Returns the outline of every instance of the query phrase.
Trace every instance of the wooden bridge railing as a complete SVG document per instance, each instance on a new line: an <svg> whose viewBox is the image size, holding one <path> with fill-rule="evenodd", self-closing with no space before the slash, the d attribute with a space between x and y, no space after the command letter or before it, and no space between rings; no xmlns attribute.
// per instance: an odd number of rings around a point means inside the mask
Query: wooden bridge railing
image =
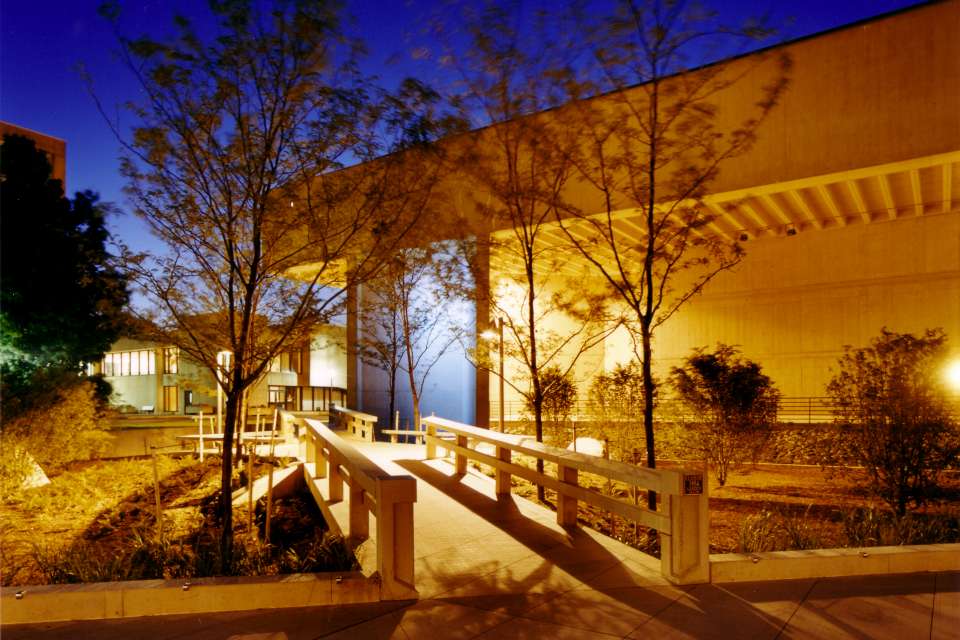
<svg viewBox="0 0 960 640"><path fill-rule="evenodd" d="M354 542L369 538L369 513L373 514L376 521L376 565L381 581L381 599L388 600L417 598L414 580L414 505L417 496L415 479L411 476L391 475L365 456L339 435L318 420L306 418L304 422L306 426L304 455L308 472L308 483L318 502L335 503L343 500L346 486L349 512L348 535ZM320 495L317 480L327 478L328 496Z"/></svg>
<svg viewBox="0 0 960 640"><path fill-rule="evenodd" d="M341 428L365 441L374 442L376 438L376 430L377 416L353 410L337 405L330 405L330 412L331 424L335 424L337 428Z"/></svg>
<svg viewBox="0 0 960 640"><path fill-rule="evenodd" d="M495 490L498 495L510 494L511 476L515 475L558 493L557 522L565 526L576 526L578 501L609 511L657 530L661 537L661 574L676 585L709 582L707 484L701 471L650 469L544 445L527 436L500 433L436 417L424 418L427 459L436 458L438 447L455 453L456 473L465 474L468 459L490 466L495 470ZM661 497L661 509L656 511L587 489L577 482L580 471L620 482L636 488L656 491ZM537 458L557 466L557 478L511 461L513 454ZM478 442L494 445L495 456L474 450ZM442 431L453 435L453 441L438 434Z"/></svg>

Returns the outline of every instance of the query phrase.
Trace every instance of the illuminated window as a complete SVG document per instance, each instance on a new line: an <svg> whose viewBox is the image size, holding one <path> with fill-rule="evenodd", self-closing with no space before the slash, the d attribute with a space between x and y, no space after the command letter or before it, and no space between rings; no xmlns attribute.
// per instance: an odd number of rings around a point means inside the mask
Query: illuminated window
<svg viewBox="0 0 960 640"><path fill-rule="evenodd" d="M277 372L294 371L299 373L300 365L300 356L299 352L282 352L273 358L270 367L270 372Z"/></svg>
<svg viewBox="0 0 960 640"><path fill-rule="evenodd" d="M271 405L284 404L284 392L285 388L282 386L268 386L268 404Z"/></svg>
<svg viewBox="0 0 960 640"><path fill-rule="evenodd" d="M102 371L104 376L114 376L147 375L155 373L155 357L152 350L140 350L136 351L106 353L102 362Z"/></svg>
<svg viewBox="0 0 960 640"><path fill-rule="evenodd" d="M168 374L174 374L178 372L178 349L175 347L163 348L163 373Z"/></svg>

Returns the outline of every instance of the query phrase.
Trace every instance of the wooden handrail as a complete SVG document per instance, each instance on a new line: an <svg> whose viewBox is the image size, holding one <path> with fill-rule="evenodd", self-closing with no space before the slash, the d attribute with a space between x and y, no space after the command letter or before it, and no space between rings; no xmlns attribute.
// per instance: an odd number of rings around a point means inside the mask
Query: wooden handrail
<svg viewBox="0 0 960 640"><path fill-rule="evenodd" d="M578 500L656 529L661 534L661 570L664 576L678 584L709 582L707 488L702 472L667 469L649 469L550 446L523 435L501 433L436 417L423 418L428 459L437 457L437 449L442 448L455 454L455 467L458 474L465 474L468 459L490 466L495 470L496 494L501 497L510 493L510 477L516 475L558 493L557 522L564 526L576 526ZM656 511L581 487L578 482L579 471L660 493L662 511ZM556 478L512 462L512 454L525 455L558 465ZM497 455L482 453L470 447L470 440L494 445ZM455 436L453 443L437 435L439 429Z"/></svg>
<svg viewBox="0 0 960 640"><path fill-rule="evenodd" d="M358 419L365 420L371 422L375 422L379 419L377 416L348 408L334 404L331 404L330 409Z"/></svg>
<svg viewBox="0 0 960 640"><path fill-rule="evenodd" d="M497 432L436 417L423 418L424 424L433 423L438 427L453 433L462 433L478 441L506 447L518 453L540 458L545 461L577 469L586 473L591 473L658 492L674 495L682 495L682 473L674 470L650 469L545 445L530 436Z"/></svg>
<svg viewBox="0 0 960 640"><path fill-rule="evenodd" d="M305 418L306 463L313 463L313 474L308 473L311 490L323 506L344 500L344 485L348 486L349 527L348 532L351 539L359 541L369 537L369 512L376 518L376 542L377 572L380 578L381 599L392 600L416 597L414 582L414 532L413 505L417 500L416 480L410 475L394 475L384 470L350 443L318 420ZM321 478L327 478L328 496L320 496L316 483ZM323 508L325 515L329 515L329 508Z"/></svg>
<svg viewBox="0 0 960 640"><path fill-rule="evenodd" d="M330 412L333 417L339 414L345 418L341 426L355 435L366 441L373 442L376 440L376 430L377 416L335 405L330 405ZM335 421L339 424L341 421L338 419Z"/></svg>

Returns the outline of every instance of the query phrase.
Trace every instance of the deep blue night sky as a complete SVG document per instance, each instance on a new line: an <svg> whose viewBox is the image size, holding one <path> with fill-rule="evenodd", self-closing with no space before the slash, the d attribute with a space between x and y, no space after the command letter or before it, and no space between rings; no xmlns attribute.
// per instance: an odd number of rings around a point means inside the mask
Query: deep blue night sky
<svg viewBox="0 0 960 640"><path fill-rule="evenodd" d="M118 171L118 145L80 77L76 67L82 63L93 78L98 96L107 110L117 115L123 102L136 97L136 85L115 57L116 41L110 24L96 14L100 0L47 1L27 0L0 0L0 119L61 138L67 141L67 190L91 189L100 193L103 200L114 202L123 210L122 180ZM422 26L434 11L428 0L367 0L349 3L355 19L354 28L367 42L370 53L365 70L382 75L387 85L402 74L415 72L430 83L437 66L420 54L434 45L424 37ZM717 0L714 4L726 12L743 13L770 10L774 24L787 25L780 36L790 40L914 4L917 0L807 0L801 3L778 0ZM203 4L200 0L137 0L123 2L121 28L126 35L146 33L156 36L168 32L174 11L192 17ZM134 216L119 212L110 222L115 235L135 249L148 249L152 243Z"/></svg>

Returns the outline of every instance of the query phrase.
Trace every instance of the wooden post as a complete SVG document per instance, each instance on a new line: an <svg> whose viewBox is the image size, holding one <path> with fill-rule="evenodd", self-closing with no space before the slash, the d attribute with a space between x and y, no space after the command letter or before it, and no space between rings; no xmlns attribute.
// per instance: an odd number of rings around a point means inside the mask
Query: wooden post
<svg viewBox="0 0 960 640"><path fill-rule="evenodd" d="M456 475L465 475L467 467L467 457L458 450L455 455L455 459ZM456 434L456 443L458 447L466 448L468 444L467 437L459 434Z"/></svg>
<svg viewBox="0 0 960 640"><path fill-rule="evenodd" d="M358 481L349 486L349 536L355 543L364 540L369 537L369 515L367 507L365 503L364 492Z"/></svg>
<svg viewBox="0 0 960 640"><path fill-rule="evenodd" d="M328 486L330 495L329 502L337 502L343 500L343 487L344 481L337 458L332 456L329 462L328 475Z"/></svg>
<svg viewBox="0 0 960 640"><path fill-rule="evenodd" d="M161 501L158 470L157 459L157 455L155 450L152 455L153 476L154 480L156 517L158 538L162 538L163 534L162 515Z"/></svg>
<svg viewBox="0 0 960 640"><path fill-rule="evenodd" d="M575 526L577 521L577 502L576 498L567 496L559 491L557 493L557 521L560 526ZM562 464L558 466L558 479L563 483L578 486L578 469L564 466Z"/></svg>
<svg viewBox="0 0 960 640"><path fill-rule="evenodd" d="M496 478L496 496L509 495L511 492L511 473L497 468L495 476ZM506 463L510 463L512 456L511 450L505 447L497 446L496 451L498 459Z"/></svg>
<svg viewBox="0 0 960 640"><path fill-rule="evenodd" d="M203 430L203 412L200 410L198 423L199 425L199 460L201 464L204 462L204 453Z"/></svg>
<svg viewBox="0 0 960 640"><path fill-rule="evenodd" d="M414 534L413 507L416 500L416 480L409 476L376 479L376 503L378 512L376 520L377 536L377 567L381 580L381 599L386 600L417 598L414 581Z"/></svg>
<svg viewBox="0 0 960 640"><path fill-rule="evenodd" d="M324 450L324 441L320 436L315 436L313 442L314 455L313 456L315 465L314 474L314 478L323 478L327 477L328 462Z"/></svg>
<svg viewBox="0 0 960 640"><path fill-rule="evenodd" d="M433 459L437 457L437 447L434 439L437 434L437 430L435 424L428 422L426 423L426 433L428 437L426 439L426 459Z"/></svg>

